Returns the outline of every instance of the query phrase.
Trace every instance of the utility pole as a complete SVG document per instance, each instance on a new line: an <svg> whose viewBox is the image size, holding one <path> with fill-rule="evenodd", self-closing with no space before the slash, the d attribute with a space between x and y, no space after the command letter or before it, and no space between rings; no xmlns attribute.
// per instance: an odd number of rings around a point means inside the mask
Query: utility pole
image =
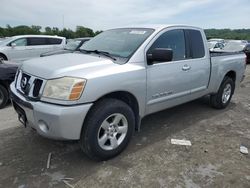
<svg viewBox="0 0 250 188"><path fill-rule="evenodd" d="M64 19L64 13L62 16L63 30L65 28Z"/></svg>

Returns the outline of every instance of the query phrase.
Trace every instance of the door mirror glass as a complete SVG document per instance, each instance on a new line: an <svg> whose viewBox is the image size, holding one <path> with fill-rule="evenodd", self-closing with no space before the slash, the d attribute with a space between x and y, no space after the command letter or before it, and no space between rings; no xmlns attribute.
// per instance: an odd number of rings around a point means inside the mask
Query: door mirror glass
<svg viewBox="0 0 250 188"><path fill-rule="evenodd" d="M12 49L13 48L17 46L15 42L12 42L11 45Z"/></svg>
<svg viewBox="0 0 250 188"><path fill-rule="evenodd" d="M173 57L173 50L168 48L155 48L155 49L150 52L152 53L148 53L147 56L148 64L153 64L163 62L167 62L172 61Z"/></svg>

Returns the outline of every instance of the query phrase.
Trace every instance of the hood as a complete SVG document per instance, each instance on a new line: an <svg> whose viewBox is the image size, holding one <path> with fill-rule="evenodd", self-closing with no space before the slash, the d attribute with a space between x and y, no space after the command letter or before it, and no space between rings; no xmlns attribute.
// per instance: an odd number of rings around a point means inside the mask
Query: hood
<svg viewBox="0 0 250 188"><path fill-rule="evenodd" d="M1 63L0 66L0 80L13 80L17 69L19 65L20 64L12 63Z"/></svg>
<svg viewBox="0 0 250 188"><path fill-rule="evenodd" d="M72 53L73 51L62 49L63 50L59 50L47 52L40 55L40 57L51 56L52 55L63 54L68 53Z"/></svg>
<svg viewBox="0 0 250 188"><path fill-rule="evenodd" d="M99 71L102 69L108 69L109 67L118 66L120 66L114 63L110 60L109 59L97 56L90 55L78 53L72 53L68 54L54 55L52 56L44 57L33 59L23 62L22 68L21 69L25 72L32 75L45 79L51 79L66 76L72 76L81 77L95 71Z"/></svg>

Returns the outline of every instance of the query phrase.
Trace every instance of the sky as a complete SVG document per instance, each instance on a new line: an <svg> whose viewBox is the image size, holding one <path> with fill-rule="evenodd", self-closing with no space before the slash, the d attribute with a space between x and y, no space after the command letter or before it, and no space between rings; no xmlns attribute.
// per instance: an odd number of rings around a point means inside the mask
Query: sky
<svg viewBox="0 0 250 188"><path fill-rule="evenodd" d="M183 24L201 27L206 29L211 28L229 28L233 29L250 28L250 21L249 17L250 9L250 0L165 0L43 0L39 1L31 0L1 0L0 13L0 26L4 27L8 24L12 26L23 25L39 25L43 27L50 26L50 27L69 28L74 30L77 25L88 27L94 30L104 30L116 27L149 24Z"/></svg>

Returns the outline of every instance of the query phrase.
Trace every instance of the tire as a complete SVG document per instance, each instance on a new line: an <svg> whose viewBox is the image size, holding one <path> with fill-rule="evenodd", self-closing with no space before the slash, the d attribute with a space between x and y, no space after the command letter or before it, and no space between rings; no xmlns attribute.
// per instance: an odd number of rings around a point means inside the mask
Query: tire
<svg viewBox="0 0 250 188"><path fill-rule="evenodd" d="M3 55L0 55L0 62L5 61L8 59Z"/></svg>
<svg viewBox="0 0 250 188"><path fill-rule="evenodd" d="M211 106L217 109L222 109L226 108L229 104L234 93L235 86L235 82L229 77L225 77L222 82L218 91L216 94L210 96L210 100Z"/></svg>
<svg viewBox="0 0 250 188"><path fill-rule="evenodd" d="M8 92L6 88L4 86L0 85L0 109L4 108L6 105L8 101L9 97L8 96Z"/></svg>
<svg viewBox="0 0 250 188"><path fill-rule="evenodd" d="M80 145L85 154L90 158L98 161L107 160L116 156L122 152L127 146L132 136L135 129L135 117L133 112L131 108L127 104L122 101L115 99L105 99L96 103L90 111L85 121L81 134Z"/></svg>

